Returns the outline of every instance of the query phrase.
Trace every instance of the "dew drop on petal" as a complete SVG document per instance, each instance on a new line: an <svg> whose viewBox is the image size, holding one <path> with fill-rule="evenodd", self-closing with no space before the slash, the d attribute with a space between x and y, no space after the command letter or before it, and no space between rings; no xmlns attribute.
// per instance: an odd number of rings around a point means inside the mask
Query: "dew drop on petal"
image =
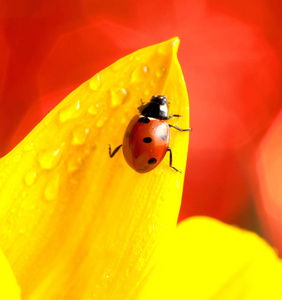
<svg viewBox="0 0 282 300"><path fill-rule="evenodd" d="M19 162L21 159L22 155L20 154L18 154L14 156L13 159L15 163Z"/></svg>
<svg viewBox="0 0 282 300"><path fill-rule="evenodd" d="M43 169L51 169L55 167L59 161L61 156L61 151L58 149L52 151L50 149L44 150L38 154L38 160L40 164Z"/></svg>
<svg viewBox="0 0 282 300"><path fill-rule="evenodd" d="M154 225L155 224L149 224L148 232L150 236L151 234L152 236L152 232L153 233L155 228Z"/></svg>
<svg viewBox="0 0 282 300"><path fill-rule="evenodd" d="M146 89L145 92L146 97L147 96L151 94L151 90L153 89Z"/></svg>
<svg viewBox="0 0 282 300"><path fill-rule="evenodd" d="M142 54L141 56L139 52L138 54L133 55L132 58L137 61L139 62L141 60L142 56Z"/></svg>
<svg viewBox="0 0 282 300"><path fill-rule="evenodd" d="M160 67L156 72L156 74L157 78L161 78L165 73L166 69L164 67Z"/></svg>
<svg viewBox="0 0 282 300"><path fill-rule="evenodd" d="M111 269L109 269L105 271L104 276L105 279L109 279L111 275Z"/></svg>
<svg viewBox="0 0 282 300"><path fill-rule="evenodd" d="M47 184L44 191L44 196L46 201L50 201L55 199L57 197L59 189L60 183L60 178L58 174L55 174L55 175Z"/></svg>
<svg viewBox="0 0 282 300"><path fill-rule="evenodd" d="M90 155L89 154L94 152L96 150L97 146L94 142L93 144L93 140L91 143L88 143L84 146L86 146L84 150L84 154L86 155Z"/></svg>
<svg viewBox="0 0 282 300"><path fill-rule="evenodd" d="M142 254L141 254L138 260L137 268L140 270L142 270L146 262Z"/></svg>
<svg viewBox="0 0 282 300"><path fill-rule="evenodd" d="M73 172L79 169L82 164L82 159L81 157L76 155L77 154L74 154L68 158L67 162L67 166L68 172Z"/></svg>
<svg viewBox="0 0 282 300"><path fill-rule="evenodd" d="M90 89L94 91L98 90L99 87L101 82L100 81L100 76L98 75L96 75L90 79L89 83Z"/></svg>
<svg viewBox="0 0 282 300"><path fill-rule="evenodd" d="M101 116L97 122L97 127L100 128L102 127L107 120L107 116L105 115L103 116Z"/></svg>
<svg viewBox="0 0 282 300"><path fill-rule="evenodd" d="M132 73L131 78L133 82L140 82L144 80L145 80L145 79L148 74L148 70L149 70L147 66L145 65L141 66L138 66Z"/></svg>
<svg viewBox="0 0 282 300"><path fill-rule="evenodd" d="M127 116L126 118L123 114L123 116L121 116L120 121L121 124L128 122Z"/></svg>
<svg viewBox="0 0 282 300"><path fill-rule="evenodd" d="M78 100L77 102L70 106L64 108L60 111L59 116L61 122L65 122L71 119L78 117L78 112L80 108L80 101Z"/></svg>
<svg viewBox="0 0 282 300"><path fill-rule="evenodd" d="M98 111L99 105L100 104L91 104L88 110L88 113L92 115L96 115Z"/></svg>
<svg viewBox="0 0 282 300"><path fill-rule="evenodd" d="M31 151L33 149L34 145L34 143L30 142L32 143L29 143L24 146L24 150L27 151Z"/></svg>
<svg viewBox="0 0 282 300"><path fill-rule="evenodd" d="M128 93L125 88L121 88L115 91L111 91L111 103L113 107L120 105L125 102L127 97L128 97Z"/></svg>
<svg viewBox="0 0 282 300"><path fill-rule="evenodd" d="M78 127L73 130L73 135L72 144L81 145L85 143L87 135L88 135L90 129L82 127Z"/></svg>
<svg viewBox="0 0 282 300"><path fill-rule="evenodd" d="M37 175L38 174L34 171L29 171L25 176L24 178L25 182L28 186L30 186L35 182Z"/></svg>

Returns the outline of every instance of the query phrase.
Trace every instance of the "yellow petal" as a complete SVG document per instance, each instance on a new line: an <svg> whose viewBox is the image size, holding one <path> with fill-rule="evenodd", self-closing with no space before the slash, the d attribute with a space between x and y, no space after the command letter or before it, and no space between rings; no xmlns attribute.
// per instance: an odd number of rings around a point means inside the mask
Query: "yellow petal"
<svg viewBox="0 0 282 300"><path fill-rule="evenodd" d="M189 132L172 131L171 145L173 153L173 165L183 172L179 174L169 167L169 156L152 172L144 174L137 173L126 164L121 151L114 158L109 158L108 145L116 146L122 143L123 135L128 122L136 114L141 98L145 103L155 94L165 94L170 102L170 113L182 114L183 118L171 120L172 124L185 128L189 127L189 113L187 93L182 73L176 56L179 40L175 38L166 42L143 49L123 58L90 79L79 87L64 100L12 151L0 161L1 174L0 181L0 243L9 259L21 286L24 299L80 299L124 299L137 295L149 271L155 263L157 246L176 225L182 192L187 153Z"/></svg>
<svg viewBox="0 0 282 300"><path fill-rule="evenodd" d="M282 299L282 291L281 287L282 277L282 265L273 249L263 240L256 235L208 218L199 217L187 220L181 223L176 230L174 239L170 240L164 253L161 267L156 271L150 282L145 295L140 299L186 299L209 300L239 300Z"/></svg>
<svg viewBox="0 0 282 300"><path fill-rule="evenodd" d="M0 249L0 299L11 300L17 300L21 299L20 294L20 289L17 283L12 270L11 269L9 263L4 255Z"/></svg>

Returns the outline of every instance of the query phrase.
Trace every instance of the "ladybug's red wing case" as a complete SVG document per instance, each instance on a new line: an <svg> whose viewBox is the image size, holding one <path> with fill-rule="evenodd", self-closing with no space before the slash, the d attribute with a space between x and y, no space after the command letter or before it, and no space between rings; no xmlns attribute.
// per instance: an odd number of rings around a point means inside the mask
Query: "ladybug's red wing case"
<svg viewBox="0 0 282 300"><path fill-rule="evenodd" d="M133 162L133 154L132 156L133 148L133 144L130 138L131 137L133 136L132 130L135 125L138 124L138 119L141 117L137 115L134 117L133 117L128 126L126 129L123 140L123 151L124 157L126 161L129 165L131 167L134 169ZM134 133L136 131L135 127L134 129Z"/></svg>
<svg viewBox="0 0 282 300"><path fill-rule="evenodd" d="M128 164L137 172L142 173L148 172L154 169L163 159L166 153L169 146L170 136L170 130L168 124L165 122L157 119L140 116L135 116L131 121L127 128L124 136L123 145L123 150L124 156Z"/></svg>
<svg viewBox="0 0 282 300"><path fill-rule="evenodd" d="M169 147L170 137L170 127L171 127L179 131L190 131L192 128L182 129L176 126L169 125L163 120L168 120L174 117L181 117L181 115L176 114L168 115L168 105L169 103L167 97L163 95L154 95L151 99L149 103L143 104L138 108L140 113L141 114L134 117L129 124L124 135L123 144L118 146L112 152L110 144L109 147L109 153L110 157L114 156L123 145L123 154L129 166L139 173L144 173L153 170L163 159L168 150L170 153L170 167L179 172L172 164L172 152Z"/></svg>

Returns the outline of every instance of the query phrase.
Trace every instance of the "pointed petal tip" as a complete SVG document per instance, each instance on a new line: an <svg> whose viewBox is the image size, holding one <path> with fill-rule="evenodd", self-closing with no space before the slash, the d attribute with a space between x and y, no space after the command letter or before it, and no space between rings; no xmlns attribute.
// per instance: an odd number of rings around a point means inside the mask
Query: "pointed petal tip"
<svg viewBox="0 0 282 300"><path fill-rule="evenodd" d="M175 36L177 37L175 37L171 39L172 41L173 46L176 48L178 48L180 43L180 41L179 37Z"/></svg>
<svg viewBox="0 0 282 300"><path fill-rule="evenodd" d="M173 53L175 55L177 53L180 42L179 38L177 37L175 37L164 41L159 44L157 44L158 48L158 52L161 54L165 54L166 55L170 53Z"/></svg>
<svg viewBox="0 0 282 300"><path fill-rule="evenodd" d="M180 41L179 36L178 38L177 36L172 38L169 40L169 44L170 43L172 47L172 51L176 54L178 52L179 44L180 46Z"/></svg>
<svg viewBox="0 0 282 300"><path fill-rule="evenodd" d="M170 39L165 42L163 42L170 46L172 46L173 51L176 51L177 52L180 42L180 41L179 37L175 36L177 37L174 37Z"/></svg>

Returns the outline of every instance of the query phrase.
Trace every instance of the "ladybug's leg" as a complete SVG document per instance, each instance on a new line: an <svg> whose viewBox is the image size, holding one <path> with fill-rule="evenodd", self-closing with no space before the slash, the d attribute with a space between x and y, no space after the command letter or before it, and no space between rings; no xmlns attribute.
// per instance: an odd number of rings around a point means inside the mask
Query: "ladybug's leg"
<svg viewBox="0 0 282 300"><path fill-rule="evenodd" d="M172 165L172 152L170 147L166 150L170 152L170 167L174 169L176 171L181 173L181 171L180 171L174 167Z"/></svg>
<svg viewBox="0 0 282 300"><path fill-rule="evenodd" d="M116 154L121 147L123 145L119 145L117 148L116 147L112 153L111 151L111 146L109 143L109 154L111 158Z"/></svg>
<svg viewBox="0 0 282 300"><path fill-rule="evenodd" d="M183 117L183 115L175 114L173 114L167 117L169 118L166 119L170 119L174 117Z"/></svg>
<svg viewBox="0 0 282 300"><path fill-rule="evenodd" d="M174 126L170 124L169 123L169 127L171 127L180 131L191 131L192 129L191 128L185 129L180 128L176 126Z"/></svg>

